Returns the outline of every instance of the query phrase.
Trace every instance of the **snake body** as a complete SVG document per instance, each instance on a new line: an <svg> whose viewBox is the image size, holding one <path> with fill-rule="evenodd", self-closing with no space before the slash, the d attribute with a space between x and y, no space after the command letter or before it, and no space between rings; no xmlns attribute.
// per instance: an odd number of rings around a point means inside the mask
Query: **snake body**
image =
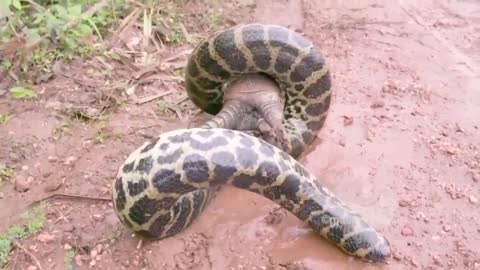
<svg viewBox="0 0 480 270"><path fill-rule="evenodd" d="M318 184L314 177L294 158L311 142L324 123L330 102L330 76L321 56L311 43L298 34L279 26L254 24L234 27L215 34L195 48L188 62L186 76L187 92L194 103L202 109L213 114L218 113L222 106L223 86L235 75L250 73L265 73L277 81L286 100L284 122L294 150L290 155L259 138L238 131L220 128L202 128L182 129L164 133L154 140L147 142L129 155L124 164L120 167L113 185L114 209L123 224L145 237L161 239L178 233L189 226L203 210L220 186L228 184L260 194L285 208L304 222L310 225L312 229L347 253L365 260L376 262L385 261L390 255L389 242L373 228L326 189Z"/></svg>
<svg viewBox="0 0 480 270"><path fill-rule="evenodd" d="M248 73L260 73L268 75L278 83L286 101L284 113L284 125L289 140L292 146L291 155L295 157L302 153L306 145L309 145L322 127L326 119L331 99L331 80L329 71L321 54L313 44L299 34L281 26L275 25L247 24L233 27L215 34L195 47L187 64L185 81L187 92L192 101L199 107L210 114L217 114L222 107L223 88L233 77Z"/></svg>

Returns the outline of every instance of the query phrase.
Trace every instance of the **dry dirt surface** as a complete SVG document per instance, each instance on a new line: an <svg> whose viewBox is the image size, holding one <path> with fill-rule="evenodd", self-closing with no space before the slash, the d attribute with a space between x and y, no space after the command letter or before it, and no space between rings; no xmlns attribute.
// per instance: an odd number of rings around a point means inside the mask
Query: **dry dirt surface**
<svg viewBox="0 0 480 270"><path fill-rule="evenodd" d="M191 227L175 236L161 241L141 241L119 222L109 201L77 198L54 198L45 202L46 221L41 231L25 240L9 256L8 269L199 269L480 269L480 37L480 2L474 0L404 1L326 1L304 0L301 5L302 19L295 18L295 25L323 51L333 75L334 97L327 124L310 150L300 159L321 182L362 215L389 239L394 253L386 266L363 263L346 255L314 234L306 225L268 200L246 191L226 187ZM198 111L186 98L180 74L174 70L181 67L192 45L162 49L161 58L150 71L138 70L138 62L142 55L134 55L122 62L93 59L71 63L54 80L34 86L39 98L26 102L13 100L5 93L0 98L0 113L13 115L11 120L0 126L0 161L14 169L14 179L0 186L0 232L5 231L19 220L18 214L32 203L53 194L71 194L109 199L113 176L128 154L146 140L163 132L192 125ZM222 5L225 24L253 22L265 5L245 4L235 5L227 1ZM142 81L124 95L116 95L116 85L135 73ZM198 11L206 5L199 1L186 1L186 10ZM195 36L208 34L199 27L188 32ZM99 114L107 117L85 121L84 117ZM123 42L131 48L138 43L131 39ZM286 6L292 1L278 1Z"/></svg>

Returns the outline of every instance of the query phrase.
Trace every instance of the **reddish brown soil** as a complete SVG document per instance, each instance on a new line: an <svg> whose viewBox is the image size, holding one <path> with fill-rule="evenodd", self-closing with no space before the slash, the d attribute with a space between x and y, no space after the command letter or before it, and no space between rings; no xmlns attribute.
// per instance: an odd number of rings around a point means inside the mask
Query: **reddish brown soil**
<svg viewBox="0 0 480 270"><path fill-rule="evenodd" d="M328 121L313 147L301 160L321 182L361 214L389 239L395 254L387 265L371 265L348 257L312 233L308 227L270 201L251 193L226 187L191 227L174 237L160 241L142 243L120 224L108 202L83 200L54 200L47 203L47 221L44 230L21 243L39 260L44 269L65 269L65 249L77 249L72 269L410 269L480 269L480 90L480 6L478 1L365 1L325 1L303 0L303 21L295 19L294 28L303 23L303 31L324 53L332 72L335 93ZM98 124L70 119L62 108L68 103L97 108L107 103L92 96L96 91L115 96L111 86L135 72L124 63L101 64L97 59L70 64L64 75L34 88L40 95L35 101L23 102L0 96L0 114L15 114L8 123L0 127L0 161L14 168L15 178L28 181L29 191L17 192L12 182L0 186L0 232L18 221L18 213L34 201L55 193L109 197L112 179L127 155L146 139L168 130L190 126L197 111L185 98L183 85L166 77L177 62L165 62L158 78L136 89L138 98L171 91L164 99L170 102L180 101L177 111L159 115L155 101L138 105L129 97L116 95L122 104L110 113L105 127L99 132ZM224 15L232 23L253 22L254 7L225 4ZM13 269L37 269L30 256L16 248L12 253L9 266ZM53 135L62 121L69 123L69 133L56 140ZM187 45L163 50L162 55L169 57L192 47ZM194 10L203 3L193 2L188 8Z"/></svg>

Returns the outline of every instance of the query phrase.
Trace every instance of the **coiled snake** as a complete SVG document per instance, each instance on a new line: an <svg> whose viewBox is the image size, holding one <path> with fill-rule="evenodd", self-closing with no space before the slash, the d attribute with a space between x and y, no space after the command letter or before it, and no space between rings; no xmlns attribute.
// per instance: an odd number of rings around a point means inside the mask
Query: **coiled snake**
<svg viewBox="0 0 480 270"><path fill-rule="evenodd" d="M186 78L187 92L195 104L211 114L217 114L222 108L223 86L236 75L248 73L264 73L275 79L281 89L285 102L283 124L292 147L288 153L258 138L239 131L221 128L202 128L182 129L164 133L154 140L146 143L131 154L119 170L113 186L113 198L115 211L122 222L140 235L151 238L163 238L174 235L189 226L202 211L220 186L227 183L259 194L277 203L311 226L312 229L347 253L368 261L378 262L385 261L391 255L388 241L326 189L318 184L314 177L295 159L314 138L324 123L330 102L330 75L319 52L311 43L298 34L280 26L252 24L237 26L217 33L196 47L188 61Z"/></svg>

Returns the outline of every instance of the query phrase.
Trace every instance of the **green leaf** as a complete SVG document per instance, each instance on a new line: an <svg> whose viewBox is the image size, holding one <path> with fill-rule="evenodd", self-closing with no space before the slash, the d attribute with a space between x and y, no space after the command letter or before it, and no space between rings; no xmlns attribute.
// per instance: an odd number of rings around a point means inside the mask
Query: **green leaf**
<svg viewBox="0 0 480 270"><path fill-rule="evenodd" d="M68 11L69 15L75 17L79 17L82 13L82 5L78 4L79 5L73 5L75 6L68 7Z"/></svg>
<svg viewBox="0 0 480 270"><path fill-rule="evenodd" d="M22 6L20 0L11 0L11 2L12 6L16 8L18 10L22 10Z"/></svg>
<svg viewBox="0 0 480 270"><path fill-rule="evenodd" d="M35 41L39 39L40 37L40 36L39 32L37 28L33 28L35 29L27 29L26 32L26 41L30 43Z"/></svg>
<svg viewBox="0 0 480 270"><path fill-rule="evenodd" d="M36 93L32 90L31 89L20 86L16 86L12 88L11 88L10 92L11 92L13 97L16 99L28 99L36 97Z"/></svg>

